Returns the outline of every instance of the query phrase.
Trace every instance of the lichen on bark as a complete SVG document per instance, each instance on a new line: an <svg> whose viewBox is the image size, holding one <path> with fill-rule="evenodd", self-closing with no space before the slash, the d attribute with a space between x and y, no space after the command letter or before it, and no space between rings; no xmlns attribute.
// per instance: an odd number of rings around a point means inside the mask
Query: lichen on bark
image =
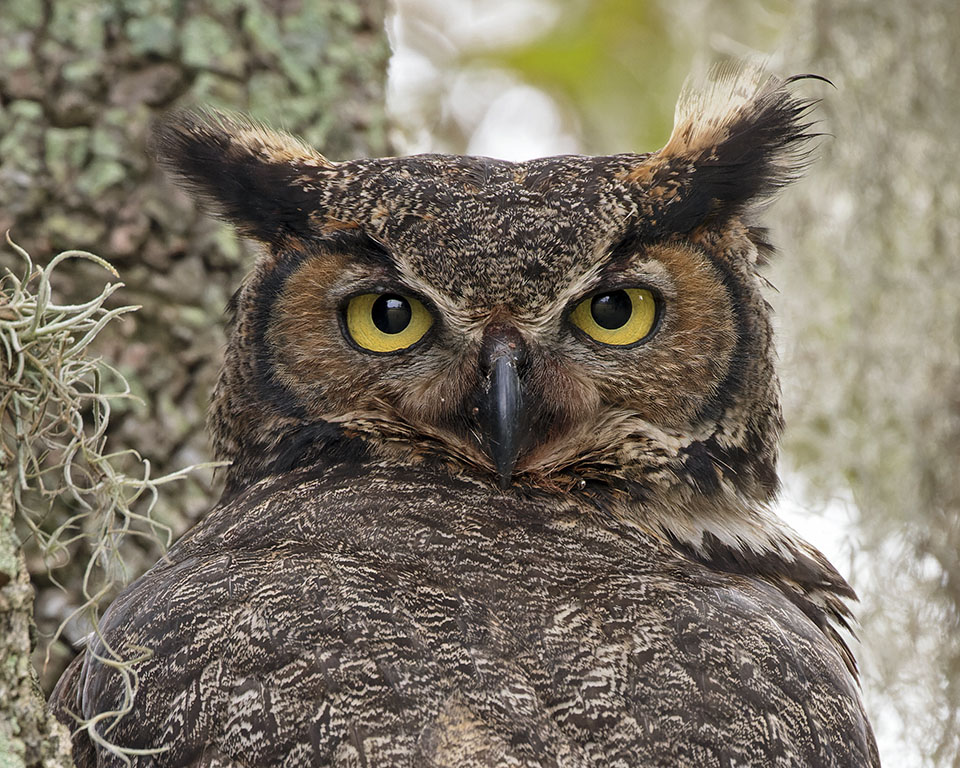
<svg viewBox="0 0 960 768"><path fill-rule="evenodd" d="M204 424L206 407L223 352L223 310L250 262L249 249L163 178L149 157L147 137L154 117L174 107L204 104L243 112L302 136L334 160L389 153L384 108L388 45L384 29L384 0L75 0L6 0L0 19L0 235L7 230L34 256L83 247L104 256L122 272L127 286L124 300L144 305L142 311L105 331L96 350L119 368L144 404L117 403L109 435L112 446L137 450L161 474L211 457ZM201 473L162 495L155 516L179 534L208 510L219 492L216 480ZM42 643L82 600L73 588L66 598L49 576L43 558L32 548L26 560L38 592L37 619ZM75 264L61 271L56 287L67 301L80 296L91 277L89 265ZM73 655L69 643L58 643L45 666L43 649L35 655L47 691ZM161 550L155 546L130 546L126 555L132 575L153 564ZM68 588L79 580L78 567L91 553L81 544L72 551L74 562L56 575ZM12 255L0 248L0 267L13 263Z"/></svg>
<svg viewBox="0 0 960 768"><path fill-rule="evenodd" d="M0 767L5 768L67 768L73 764L70 754L69 730L47 713L44 698L31 659L34 643L33 610L34 592L14 527L13 475L0 464L0 635L3 639L0 649L0 720Z"/></svg>

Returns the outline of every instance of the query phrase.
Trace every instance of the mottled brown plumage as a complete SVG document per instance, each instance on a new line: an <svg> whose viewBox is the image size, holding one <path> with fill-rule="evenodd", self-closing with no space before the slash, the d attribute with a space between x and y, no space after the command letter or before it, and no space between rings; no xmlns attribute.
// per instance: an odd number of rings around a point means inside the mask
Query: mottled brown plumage
<svg viewBox="0 0 960 768"><path fill-rule="evenodd" d="M853 592L823 556L778 520L769 508L777 493L776 454L781 422L770 320L757 267L768 247L752 219L766 197L797 174L803 155L808 104L790 95L787 83L751 70L720 74L708 89L684 96L669 144L652 155L548 158L521 163L439 155L330 163L312 148L241 119L203 113L176 114L157 129L159 157L193 190L265 249L234 301L231 341L210 417L218 454L232 462L222 503L110 607L100 630L114 649L148 648L131 712L97 731L122 747L166 751L133 759L142 765L521 766L873 766L879 761L858 695L854 662L840 635ZM88 717L120 706L121 677L88 653L67 672L53 698L56 711ZM76 743L80 765L113 765L118 759L80 734Z"/></svg>

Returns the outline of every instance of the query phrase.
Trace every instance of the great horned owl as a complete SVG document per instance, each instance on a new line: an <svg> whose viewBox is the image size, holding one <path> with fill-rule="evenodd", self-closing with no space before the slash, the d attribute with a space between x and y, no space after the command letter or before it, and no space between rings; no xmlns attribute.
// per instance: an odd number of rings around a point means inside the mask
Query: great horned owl
<svg viewBox="0 0 960 768"><path fill-rule="evenodd" d="M232 461L221 503L110 607L91 646L63 677L52 702L63 721L101 716L74 741L79 766L122 764L107 743L126 749L134 765L432 767L877 766L876 747L859 698L854 662L837 629L848 625L851 589L825 558L775 517L776 451L782 424L770 321L758 268L770 250L754 215L769 195L798 174L809 137L808 104L791 93L791 83L746 69L683 96L667 146L651 154L552 157L519 163L440 155L330 162L308 145L243 119L202 112L177 113L159 126L155 142L161 160L198 195L264 249L232 303L232 332L210 419L218 454ZM136 695L129 701L114 656L135 657Z"/></svg>

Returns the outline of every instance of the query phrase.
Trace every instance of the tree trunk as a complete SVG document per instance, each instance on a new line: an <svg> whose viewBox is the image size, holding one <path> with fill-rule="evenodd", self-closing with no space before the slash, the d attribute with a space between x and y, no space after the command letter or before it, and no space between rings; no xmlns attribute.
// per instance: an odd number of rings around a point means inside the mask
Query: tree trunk
<svg viewBox="0 0 960 768"><path fill-rule="evenodd" d="M794 71L818 73L831 79L837 88L807 91L824 99L817 111L825 133L813 173L783 208L791 251L773 264L772 281L786 289L773 300L784 329L784 362L796 372L785 388L787 459L826 500L848 489L858 511L857 536L847 568L863 600L856 613L862 622L864 693L887 763L960 768L960 344L958 233L960 229L960 185L955 164L960 151L957 116L960 111L960 22L954 0L924 0L920 5L860 0L809 0L803 3L789 51Z"/></svg>
<svg viewBox="0 0 960 768"><path fill-rule="evenodd" d="M152 118L176 106L207 105L243 112L302 136L334 160L389 153L383 103L389 50L384 27L386 0L75 0L5 0L0 18L0 226L41 263L62 249L87 249L113 262L127 286L117 297L120 302L142 304L143 310L105 329L97 351L124 373L144 404L114 408L109 443L115 450L131 448L150 461L154 476L211 458L203 420L224 347L221 314L250 262L249 248L199 210L159 172L146 149ZM12 697L0 694L0 722L14 724L34 722L42 734L43 713L25 697L31 599L5 507L0 562L4 607L0 656L19 681ZM43 660L44 640L81 601L77 592L86 552L74 551L73 561L55 574L70 590L66 600L47 574L41 555L27 550L26 563L38 592L37 617L41 641L35 659ZM218 494L217 481L208 475L166 487L154 515L179 534L212 506ZM62 266L57 287L63 302L84 295L90 265L78 260ZM72 656L70 645L59 642L40 677L48 692ZM159 548L136 540L127 547L131 576L155 562ZM20 269L17 255L0 247L0 265ZM27 765L39 764L43 752L28 752ZM67 639L76 640L83 630L70 628ZM22 721L16 707L35 712Z"/></svg>
<svg viewBox="0 0 960 768"><path fill-rule="evenodd" d="M36 673L31 663L32 639L35 628L32 621L34 592L14 528L13 477L0 465L0 764L8 768L29 768L35 766L54 768L71 766L69 731L46 712L44 697L39 687Z"/></svg>

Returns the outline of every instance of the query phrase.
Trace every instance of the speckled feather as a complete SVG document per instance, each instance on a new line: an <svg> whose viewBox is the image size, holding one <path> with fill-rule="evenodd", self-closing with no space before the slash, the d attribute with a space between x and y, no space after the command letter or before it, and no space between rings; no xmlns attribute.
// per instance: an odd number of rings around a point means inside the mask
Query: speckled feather
<svg viewBox="0 0 960 768"><path fill-rule="evenodd" d="M139 666L142 705L110 731L110 740L127 747L169 746L167 753L136 765L525 766L867 766L876 762L855 687L840 657L815 627L773 589L751 578L720 574L677 555L661 542L590 508L571 495L561 506L552 495L499 494L482 483L423 470L413 481L398 468L358 468L351 462L262 481L241 499L220 508L178 543L168 557L115 601L101 629L115 647L150 646L155 656ZM118 674L88 670L83 687L58 693L59 706L90 714L117 706L124 693ZM103 755L88 766L121 764Z"/></svg>
<svg viewBox="0 0 960 768"><path fill-rule="evenodd" d="M827 560L774 516L777 446L782 425L770 317L757 268L770 250L753 219L767 197L797 174L805 159L808 103L793 97L785 82L749 70L721 73L707 91L682 98L673 135L660 153L548 158L521 163L441 155L331 162L296 140L236 117L180 112L157 128L159 158L192 190L265 250L233 301L230 343L210 417L217 453L232 462L222 503L110 607L100 628L107 643L125 655L146 647L131 713L97 730L122 747L166 750L136 765L463 766L799 766L849 768L880 764L859 697L854 659L842 637L853 592ZM500 490L478 406L491 339L507 339L523 349L524 435L507 490ZM341 317L346 300L361 292L389 292L417 296L435 320L423 340L401 354L371 355L350 342ZM646 285L660 297L656 331L641 344L615 349L586 340L569 321L571 308L594 292ZM118 673L96 661L97 641L63 677L52 703L63 720L117 709L124 693ZM79 766L120 764L80 732L75 742Z"/></svg>

